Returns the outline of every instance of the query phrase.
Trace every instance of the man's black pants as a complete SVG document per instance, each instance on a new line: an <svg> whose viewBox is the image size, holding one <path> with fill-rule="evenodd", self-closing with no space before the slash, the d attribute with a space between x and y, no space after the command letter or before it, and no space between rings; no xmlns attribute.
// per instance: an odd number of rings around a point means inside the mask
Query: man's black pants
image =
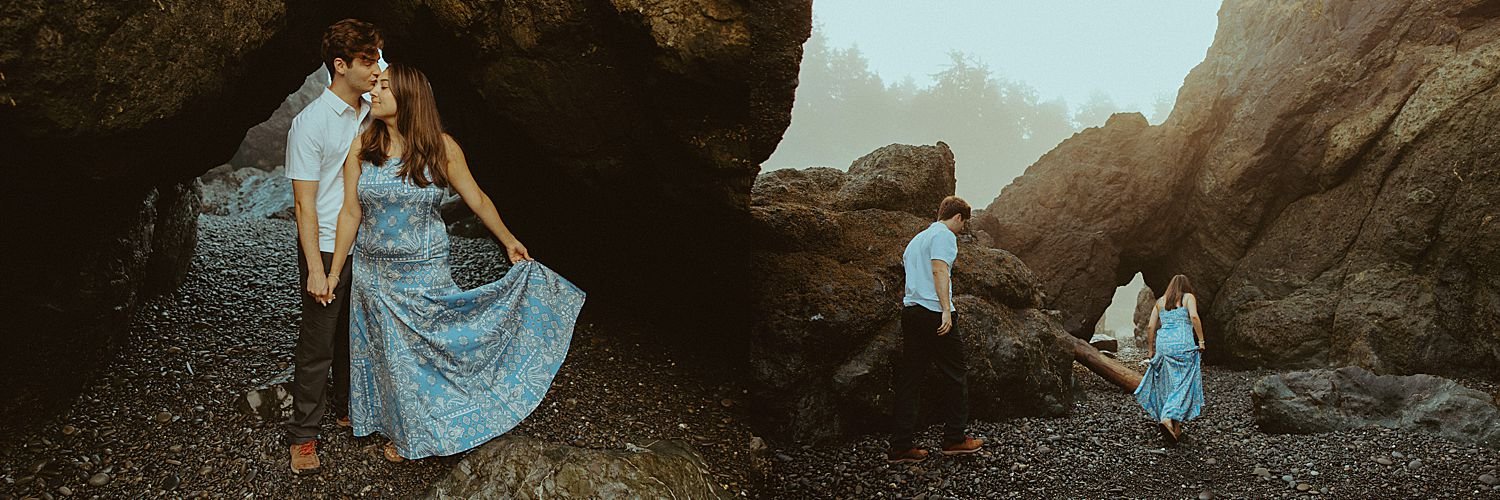
<svg viewBox="0 0 1500 500"><path fill-rule="evenodd" d="M334 300L325 306L306 292L306 283L308 268L299 244L299 267L298 288L301 299L301 320L294 356L294 378L289 387L293 400L293 413L285 425L288 444L300 444L317 438L322 418L331 405L336 416L348 415L349 375L350 359L349 355L350 291L352 256L344 262L334 294ZM322 252L321 257L325 269L331 266L333 253ZM330 374L333 387L329 390Z"/></svg>
<svg viewBox="0 0 1500 500"><path fill-rule="evenodd" d="M953 314L954 327L941 337L936 333L941 323L941 314L919 306L908 306L902 309L901 320L903 339L903 351L895 366L894 378L893 425L890 443L892 449L907 449L913 446L921 384L928 367L935 365L940 373L940 409L944 426L944 443L960 442L965 439L968 416L966 372L957 314Z"/></svg>

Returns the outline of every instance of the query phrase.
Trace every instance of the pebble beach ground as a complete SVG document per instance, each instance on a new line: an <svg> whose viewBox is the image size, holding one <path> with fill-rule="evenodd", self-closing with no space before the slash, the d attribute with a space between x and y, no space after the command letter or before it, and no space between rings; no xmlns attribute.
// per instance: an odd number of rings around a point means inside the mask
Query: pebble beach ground
<svg viewBox="0 0 1500 500"><path fill-rule="evenodd" d="M712 382L650 344L643 327L612 319L602 323L586 308L567 361L542 406L514 432L583 447L617 449L655 439L682 439L702 452L714 479L732 495L771 498L1280 498L1307 496L1335 498L1500 498L1500 452L1412 432L1372 429L1307 436L1264 434L1254 428L1248 389L1264 373L1205 368L1206 410L1178 447L1164 447L1132 397L1076 365L1078 403L1068 417L975 421L971 430L991 442L980 454L959 458L937 457L916 465L888 465L883 461L884 437L873 435L831 445L801 446L774 442L759 460L751 455L750 406L740 398L743 388ZM0 498L274 498L415 497L461 459L461 455L390 464L379 456L379 437L356 438L327 421L321 451L327 471L315 477L291 477L278 426L240 413L235 406L245 392L264 384L290 363L298 312L290 221L205 215L200 218L199 248L186 283L173 294L146 302L133 320L130 339L100 376L68 409L0 447ZM489 240L454 238L453 260L459 285L474 286L504 273L503 258ZM1500 395L1494 382L1464 380L1465 385ZM925 438L935 445L935 428Z"/></svg>

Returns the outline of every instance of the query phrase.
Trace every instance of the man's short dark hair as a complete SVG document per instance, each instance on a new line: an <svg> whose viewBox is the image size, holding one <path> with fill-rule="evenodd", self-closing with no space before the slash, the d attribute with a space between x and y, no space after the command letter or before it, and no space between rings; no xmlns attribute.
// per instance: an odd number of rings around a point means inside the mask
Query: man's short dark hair
<svg viewBox="0 0 1500 500"><path fill-rule="evenodd" d="M348 64L352 65L356 57L379 59L379 51L383 46L383 38L377 27L370 23L351 18L339 21L328 27L323 34L321 49L321 56L331 78L336 76L334 65L335 59L342 59Z"/></svg>
<svg viewBox="0 0 1500 500"><path fill-rule="evenodd" d="M970 219L972 210L969 204L964 200L957 196L951 195L944 198L940 204L938 211L938 220L947 220L955 215L962 215L962 219L966 221Z"/></svg>

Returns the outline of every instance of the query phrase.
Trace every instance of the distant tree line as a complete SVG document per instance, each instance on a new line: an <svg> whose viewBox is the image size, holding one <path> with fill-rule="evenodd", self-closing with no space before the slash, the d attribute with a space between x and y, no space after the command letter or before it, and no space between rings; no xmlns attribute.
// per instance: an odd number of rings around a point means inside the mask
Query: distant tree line
<svg viewBox="0 0 1500 500"><path fill-rule="evenodd" d="M1019 175L1040 156L1082 128L1102 125L1120 107L1101 91L1073 110L1061 99L1042 101L1030 85L997 76L985 63L958 51L950 52L947 67L933 76L931 85L920 88L911 77L889 84L869 69L868 61L856 47L832 48L817 27L805 46L791 124L774 155L763 164L766 169L814 166L846 167L855 159L889 143L930 144L942 140L954 149L958 168L958 193L979 207L987 205L1011 179ZM1171 100L1159 97L1151 117L1154 124L1170 110Z"/></svg>

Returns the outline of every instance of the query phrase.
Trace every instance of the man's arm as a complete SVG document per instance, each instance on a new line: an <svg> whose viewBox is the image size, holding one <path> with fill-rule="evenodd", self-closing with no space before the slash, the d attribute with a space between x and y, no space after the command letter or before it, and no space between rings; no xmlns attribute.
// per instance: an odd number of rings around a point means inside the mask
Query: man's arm
<svg viewBox="0 0 1500 500"><path fill-rule="evenodd" d="M326 273L321 259L319 243L319 224L316 203L316 197L319 184L319 150L308 130L294 119L289 131L286 153L286 171L293 184L294 210L299 243L308 271L306 291L326 304L329 299L326 283Z"/></svg>
<svg viewBox="0 0 1500 500"><path fill-rule="evenodd" d="M936 290L940 306L942 321L937 331L938 335L944 335L952 328L951 303L951 298L949 293L950 283L949 267L946 261L939 259L931 259L932 271Z"/></svg>

